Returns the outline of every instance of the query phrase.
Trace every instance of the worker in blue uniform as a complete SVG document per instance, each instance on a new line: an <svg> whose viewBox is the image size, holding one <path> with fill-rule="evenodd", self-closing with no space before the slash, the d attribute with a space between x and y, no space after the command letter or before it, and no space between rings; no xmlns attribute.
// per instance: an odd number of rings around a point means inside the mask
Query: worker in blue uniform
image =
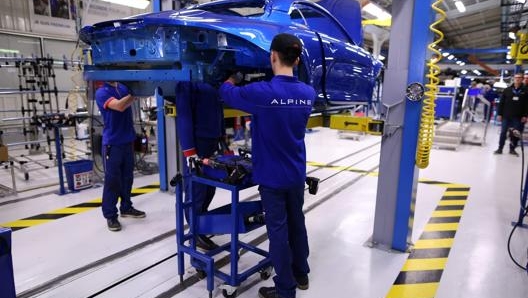
<svg viewBox="0 0 528 298"><path fill-rule="evenodd" d="M220 88L220 96L228 105L252 114L251 130L252 144L253 182L258 184L264 211L269 243L269 253L276 275L274 279L275 287L263 287L259 289L259 298L294 298L296 293L296 288L307 289L309 268L308 260L309 250L308 240L303 211L304 195L304 186L306 178L306 152L304 140L306 127L316 95L312 87L298 80L293 74L293 68L298 64L302 50L301 41L295 36L282 33L273 38L270 49L270 60L274 76L269 82L256 82L240 87L236 86L238 76L231 76Z"/></svg>
<svg viewBox="0 0 528 298"><path fill-rule="evenodd" d="M176 97L175 101L177 113L177 128L182 152L187 161L183 165L183 172L185 197L185 201L189 201L190 184L189 182L191 174L189 162L193 158L208 158L215 154L219 148L219 141L223 134L223 106L219 99L218 90L206 83L196 82L178 82L176 85ZM195 215L199 215L207 211L210 204L215 194L216 187L194 182L192 190L192 196L194 203L194 208ZM205 250L211 250L219 246L205 235L197 235L196 240L196 245ZM189 217L188 211L185 217Z"/></svg>
<svg viewBox="0 0 528 298"><path fill-rule="evenodd" d="M116 206L119 197L121 198L119 211L122 217L144 218L146 213L134 208L131 199L131 193L133 181L134 159L134 142L136 138L136 134L134 128L132 108L131 107L135 99L124 84L117 82L106 82L96 91L95 98L104 121L104 125L102 139L102 153L104 168L104 183L102 201L102 209L103 215L107 220L108 229L112 231L117 231L121 230L121 225L117 218L119 213Z"/></svg>

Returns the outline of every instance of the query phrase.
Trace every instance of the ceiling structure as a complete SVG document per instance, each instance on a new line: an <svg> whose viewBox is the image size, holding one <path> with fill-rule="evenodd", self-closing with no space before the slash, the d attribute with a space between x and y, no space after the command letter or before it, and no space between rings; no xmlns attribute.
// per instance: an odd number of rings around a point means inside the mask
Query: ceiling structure
<svg viewBox="0 0 528 298"><path fill-rule="evenodd" d="M506 48L514 41L508 37L508 32L526 29L528 20L528 4L524 3L528 1L518 0L444 0L439 7L445 11L447 15L446 20L438 26L445 35L444 40L439 45L442 50L449 52L466 65L457 65L454 60L443 59L441 63L443 69L450 68L454 70L473 69L487 70L481 65L486 65L499 71L504 69L513 70L515 61L507 58ZM369 0L390 12L392 0ZM466 9L466 12L460 12L455 5L455 1L462 1ZM362 0L363 4L370 1ZM383 44L387 47L388 43Z"/></svg>

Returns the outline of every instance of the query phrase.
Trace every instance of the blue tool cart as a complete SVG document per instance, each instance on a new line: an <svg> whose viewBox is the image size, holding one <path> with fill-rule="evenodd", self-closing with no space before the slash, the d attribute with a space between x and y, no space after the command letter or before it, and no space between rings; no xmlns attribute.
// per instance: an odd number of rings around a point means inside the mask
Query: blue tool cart
<svg viewBox="0 0 528 298"><path fill-rule="evenodd" d="M184 254L188 254L191 259L191 264L197 271L199 277L206 278L209 297L212 297L212 291L214 287L214 276L226 282L219 286L224 297L236 297L238 286L252 274L259 273L262 279L268 279L271 275L271 261L268 256L268 252L248 243L243 242L239 240L239 234L248 232L262 226L261 222L248 222L248 218L262 213L261 201L255 201L239 202L239 191L255 186L247 183L240 185L230 184L215 180L198 176L193 174L190 179L191 187L193 183L200 183L231 191L231 203L199 215L194 213L192 196L187 202L183 201L183 185L181 174L176 179L176 228L178 259L178 273L180 277L180 283L183 283L184 265ZM195 237L200 234L229 235L231 241L213 250L205 252L197 250ZM256 264L239 273L238 265L239 253L242 249L261 256ZM215 267L215 256L223 252L228 252L230 263L229 273L226 273ZM184 217L185 212L189 212L189 229L185 232Z"/></svg>

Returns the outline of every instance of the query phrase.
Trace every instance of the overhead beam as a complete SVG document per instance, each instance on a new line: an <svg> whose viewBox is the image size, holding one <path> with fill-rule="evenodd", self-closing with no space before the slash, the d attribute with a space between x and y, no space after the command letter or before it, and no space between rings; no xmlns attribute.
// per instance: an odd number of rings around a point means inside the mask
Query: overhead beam
<svg viewBox="0 0 528 298"><path fill-rule="evenodd" d="M470 48L465 49L463 48L452 48L442 49L442 51L447 52L451 54L493 54L508 53L509 51L508 49L504 47L505 48L500 47L502 48L486 48L482 49Z"/></svg>
<svg viewBox="0 0 528 298"><path fill-rule="evenodd" d="M447 11L446 14L448 19L453 19L461 17L472 14L476 14L482 11L492 9L499 9L500 7L500 1L483 1L485 2L480 2L475 4L469 5L466 6L466 11L462 13L455 9Z"/></svg>
<svg viewBox="0 0 528 298"><path fill-rule="evenodd" d="M476 64L466 64L462 66L457 64L440 63L436 65L439 66L441 70L445 70L449 68L453 70L472 70L476 69L481 70L485 70L484 68ZM515 65L513 64L488 64L488 67L499 70L513 70L515 69Z"/></svg>

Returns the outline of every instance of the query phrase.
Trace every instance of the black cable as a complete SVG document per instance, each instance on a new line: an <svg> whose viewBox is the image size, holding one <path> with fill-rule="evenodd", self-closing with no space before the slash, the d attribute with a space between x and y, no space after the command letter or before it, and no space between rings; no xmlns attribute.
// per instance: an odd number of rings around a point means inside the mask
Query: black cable
<svg viewBox="0 0 528 298"><path fill-rule="evenodd" d="M525 160L523 140L520 137L521 149L521 158L522 162L521 171L521 176L520 199L520 204L519 202L521 212L523 212L522 216L519 219L514 225L509 235L507 243L507 248L509 256L513 263L523 270L528 272L528 266L524 267L516 261L511 252L511 240L514 233L517 227L522 225L522 219L526 217L528 213L528 209L523 205L523 191L524 193L523 187L525 182L524 171L524 160ZM511 130L510 132L512 135L513 133Z"/></svg>
<svg viewBox="0 0 528 298"><path fill-rule="evenodd" d="M507 247L510 258L517 266L525 271L527 271L528 269L527 267L524 267L517 262L513 256L511 252L511 248L510 243L511 245L511 239L517 227L521 225L518 223L516 223L512 229L508 238ZM527 215L528 211L528 210L526 210L523 215L523 218Z"/></svg>

